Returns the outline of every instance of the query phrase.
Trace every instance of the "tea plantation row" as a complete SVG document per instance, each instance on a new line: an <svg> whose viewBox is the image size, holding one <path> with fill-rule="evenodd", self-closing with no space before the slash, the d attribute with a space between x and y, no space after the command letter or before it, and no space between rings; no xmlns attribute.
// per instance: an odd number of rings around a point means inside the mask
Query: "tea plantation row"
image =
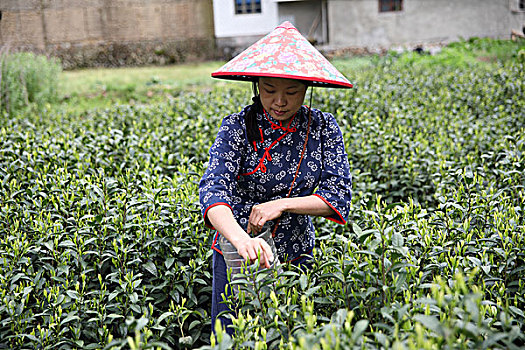
<svg viewBox="0 0 525 350"><path fill-rule="evenodd" d="M511 61L495 69L453 69L445 67L404 69L386 64L358 75L356 89L349 91L315 89L313 106L334 113L343 131L354 178L353 208L349 224L340 227L317 218L318 237L314 268L306 273L290 268L280 276L261 274L242 283L243 294L235 302L239 309L234 339L221 332L211 343L218 348L249 348L396 349L517 349L525 345L525 109L523 64ZM83 349L114 348L174 348L210 346L210 232L203 227L196 189L221 118L249 101L248 85L194 93L183 93L172 102L157 106L120 106L79 115L44 110L36 114L1 117L0 131L0 348Z"/></svg>

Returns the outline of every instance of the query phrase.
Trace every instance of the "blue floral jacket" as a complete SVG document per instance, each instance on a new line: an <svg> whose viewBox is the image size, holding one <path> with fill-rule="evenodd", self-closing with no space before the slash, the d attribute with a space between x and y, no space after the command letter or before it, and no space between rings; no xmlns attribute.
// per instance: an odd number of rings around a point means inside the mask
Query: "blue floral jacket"
<svg viewBox="0 0 525 350"><path fill-rule="evenodd" d="M234 216L242 228L246 229L252 207L260 203L286 197L297 169L308 127L308 107L302 106L289 125L284 125L266 113L257 115L257 123L263 141L250 144L247 138L244 115L247 109L224 118L215 141L209 152L210 160L199 186L200 201L205 222L208 227L213 228L205 215L210 208L217 205L225 205L231 208ZM341 132L333 115L312 108L310 129L306 150L290 197L299 197L313 194L324 200L336 213L326 218L344 225L349 213L351 198L351 178L348 160ZM274 237L280 261L289 261L313 250L315 233L310 216L288 213L283 213ZM217 232L212 247L220 252L217 242Z"/></svg>

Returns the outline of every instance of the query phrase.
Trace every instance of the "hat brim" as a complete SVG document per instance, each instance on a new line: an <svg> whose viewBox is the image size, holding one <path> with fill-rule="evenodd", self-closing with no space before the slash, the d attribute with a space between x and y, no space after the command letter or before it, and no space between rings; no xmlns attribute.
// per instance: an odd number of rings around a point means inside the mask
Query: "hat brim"
<svg viewBox="0 0 525 350"><path fill-rule="evenodd" d="M247 72L215 72L210 75L214 78L229 80L246 81L252 82L258 80L258 78L263 77L279 78L299 80L305 83L306 85L311 86L330 88L353 88L353 84L344 82L308 77L303 77L296 75L277 74L267 73L262 73L256 72L247 74Z"/></svg>

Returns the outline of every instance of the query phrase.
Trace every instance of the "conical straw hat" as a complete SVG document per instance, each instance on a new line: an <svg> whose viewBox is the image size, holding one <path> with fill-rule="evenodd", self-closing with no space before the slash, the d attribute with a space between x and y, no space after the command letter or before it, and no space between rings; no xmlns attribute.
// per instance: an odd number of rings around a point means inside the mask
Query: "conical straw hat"
<svg viewBox="0 0 525 350"><path fill-rule="evenodd" d="M286 21L277 27L270 33L255 43L212 74L212 77L217 78L235 80L253 81L260 77L271 77L295 79L304 81L309 85L324 87L349 88L354 87L321 53L308 42L290 22Z"/></svg>

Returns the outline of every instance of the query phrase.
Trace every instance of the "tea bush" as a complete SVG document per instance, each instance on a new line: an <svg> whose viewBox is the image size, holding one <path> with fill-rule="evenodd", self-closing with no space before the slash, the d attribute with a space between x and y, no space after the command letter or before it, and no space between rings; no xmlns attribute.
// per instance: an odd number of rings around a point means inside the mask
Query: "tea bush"
<svg viewBox="0 0 525 350"><path fill-rule="evenodd" d="M21 111L33 105L40 109L47 103L51 103L57 101L57 93L58 79L61 68L60 64L53 59L49 59L44 56L31 53L0 53L0 112L4 111L12 115Z"/></svg>
<svg viewBox="0 0 525 350"><path fill-rule="evenodd" d="M505 62L494 68L469 69L445 66L406 68L391 61L359 73L354 91L315 90L313 105L334 113L343 131L354 178L353 210L348 225L339 226L317 218L318 236L314 267L307 273L289 266L280 276L271 271L258 272L240 281L240 298L229 301L238 309L233 339L219 329L217 339L210 337L211 269L210 232L204 228L198 203L197 186L207 160L207 153L223 116L249 102L249 87L182 93L170 103L153 106L120 106L78 114L44 109L0 120L0 348L84 349L157 348L202 348L381 349L517 349L525 345L525 217L525 126L524 71L519 62Z"/></svg>
<svg viewBox="0 0 525 350"><path fill-rule="evenodd" d="M423 66L429 68L435 67L436 64L461 68L481 68L488 63L496 63L510 60L519 59L519 52L525 48L525 43L506 40L474 37L467 40L462 40L450 43L441 49L437 54L433 55L423 52L421 53L415 52L399 54L395 52L389 52L386 59L393 55L395 64L402 67L418 67Z"/></svg>

